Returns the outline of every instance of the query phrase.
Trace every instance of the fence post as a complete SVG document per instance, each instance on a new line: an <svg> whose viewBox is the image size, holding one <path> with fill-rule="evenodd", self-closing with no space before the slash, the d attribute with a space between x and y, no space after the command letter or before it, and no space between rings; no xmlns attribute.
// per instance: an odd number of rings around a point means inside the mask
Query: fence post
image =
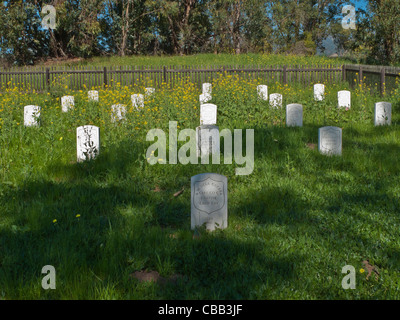
<svg viewBox="0 0 400 320"><path fill-rule="evenodd" d="M385 78L386 72L385 67L382 67L381 72L381 87L380 89L382 97L384 94L385 96Z"/></svg>
<svg viewBox="0 0 400 320"><path fill-rule="evenodd" d="M283 83L284 85L287 84L287 67L285 64L283 67Z"/></svg>
<svg viewBox="0 0 400 320"><path fill-rule="evenodd" d="M163 66L163 80L166 84L166 74L167 70L166 72L166 66Z"/></svg>
<svg viewBox="0 0 400 320"><path fill-rule="evenodd" d="M108 68L104 67L103 72L103 86L106 87L107 85L107 69Z"/></svg>
<svg viewBox="0 0 400 320"><path fill-rule="evenodd" d="M49 88L50 84L50 69L48 68L46 68L46 84Z"/></svg>
<svg viewBox="0 0 400 320"><path fill-rule="evenodd" d="M344 64L342 66L342 81L345 82L346 80L346 68Z"/></svg>
<svg viewBox="0 0 400 320"><path fill-rule="evenodd" d="M361 89L362 89L363 79L363 68L360 64L359 69L359 84L361 85Z"/></svg>

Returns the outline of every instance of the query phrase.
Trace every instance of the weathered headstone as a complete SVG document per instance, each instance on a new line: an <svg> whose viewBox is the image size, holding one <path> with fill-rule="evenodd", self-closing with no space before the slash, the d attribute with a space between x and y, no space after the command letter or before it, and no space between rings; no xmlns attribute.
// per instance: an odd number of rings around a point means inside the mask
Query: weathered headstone
<svg viewBox="0 0 400 320"><path fill-rule="evenodd" d="M94 101L98 102L99 100L99 95L98 91L94 90L90 90L92 91L88 91L88 100L90 101Z"/></svg>
<svg viewBox="0 0 400 320"><path fill-rule="evenodd" d="M278 93L274 93L269 96L269 98L271 107L275 108L279 108L282 107L282 95Z"/></svg>
<svg viewBox="0 0 400 320"><path fill-rule="evenodd" d="M91 125L84 125L86 126L81 126L77 128L77 161L79 162L95 158L99 154L100 150L100 131L98 127Z"/></svg>
<svg viewBox="0 0 400 320"><path fill-rule="evenodd" d="M342 129L338 127L330 126L325 127L319 128L318 133L318 148L320 153L330 155L342 155Z"/></svg>
<svg viewBox="0 0 400 320"><path fill-rule="evenodd" d="M123 120L125 119L126 111L126 106L121 104L116 104L111 106L111 121L113 122Z"/></svg>
<svg viewBox="0 0 400 320"><path fill-rule="evenodd" d="M149 97L155 93L155 88L149 87L147 88L145 88L145 96L148 97Z"/></svg>
<svg viewBox="0 0 400 320"><path fill-rule="evenodd" d="M343 90L338 92L338 108L351 108L351 92L346 90Z"/></svg>
<svg viewBox="0 0 400 320"><path fill-rule="evenodd" d="M375 103L374 120L374 124L375 126L382 125L390 125L391 123L391 113L392 107L391 103L387 102L377 102L379 103Z"/></svg>
<svg viewBox="0 0 400 320"><path fill-rule="evenodd" d="M257 94L259 99L267 101L268 99L268 86L266 85L258 85L257 88Z"/></svg>
<svg viewBox="0 0 400 320"><path fill-rule="evenodd" d="M41 107L33 105L29 105L24 107L24 125L27 126L38 126L39 124L39 120Z"/></svg>
<svg viewBox="0 0 400 320"><path fill-rule="evenodd" d="M214 125L202 125L196 128L196 153L197 157L207 156L211 155L215 153L220 153L220 146L219 127Z"/></svg>
<svg viewBox="0 0 400 320"><path fill-rule="evenodd" d="M325 89L325 85L323 84L314 84L314 100L319 101L323 101L324 99Z"/></svg>
<svg viewBox="0 0 400 320"><path fill-rule="evenodd" d="M215 125L217 122L217 106L214 104L206 103L208 104L201 104L200 107L200 125Z"/></svg>
<svg viewBox="0 0 400 320"><path fill-rule="evenodd" d="M206 93L211 95L212 93L212 84L210 83L203 83L202 86L202 93L205 94L206 94Z"/></svg>
<svg viewBox="0 0 400 320"><path fill-rule="evenodd" d="M212 98L211 94L207 94L208 93L204 94L200 94L199 98L200 102L200 104L204 104L212 100Z"/></svg>
<svg viewBox="0 0 400 320"><path fill-rule="evenodd" d="M212 231L216 228L225 229L228 225L228 200L227 177L219 174L211 173L204 173L191 177L191 229L194 229L205 224L207 230Z"/></svg>
<svg viewBox="0 0 400 320"><path fill-rule="evenodd" d="M64 96L61 98L62 112L67 112L74 107L74 96Z"/></svg>
<svg viewBox="0 0 400 320"><path fill-rule="evenodd" d="M288 127L291 126L297 126L302 127L303 125L303 108L301 104L290 104L286 106L286 124Z"/></svg>
<svg viewBox="0 0 400 320"><path fill-rule="evenodd" d="M138 110L144 107L144 98L143 94L133 94L131 97L132 105Z"/></svg>

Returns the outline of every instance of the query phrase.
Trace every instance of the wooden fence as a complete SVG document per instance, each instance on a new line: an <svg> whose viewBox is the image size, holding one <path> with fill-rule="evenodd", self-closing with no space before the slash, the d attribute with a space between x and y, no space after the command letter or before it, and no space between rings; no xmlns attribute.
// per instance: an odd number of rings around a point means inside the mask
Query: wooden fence
<svg viewBox="0 0 400 320"><path fill-rule="evenodd" d="M256 79L264 84L278 82L283 84L300 83L307 87L317 82L334 83L342 81L343 66L272 66L264 67L259 65L247 66L229 65L227 66L135 66L113 67L83 67L79 66L67 68L53 67L49 68L41 67L28 67L22 68L0 69L0 90L17 87L25 91L33 90L40 92L67 86L75 91L108 86L112 87L118 84L122 86L150 86L159 88L164 84L174 87L177 82L184 81L190 81L201 87L201 83L208 82L227 74L236 75L242 79Z"/></svg>
<svg viewBox="0 0 400 320"><path fill-rule="evenodd" d="M380 93L381 95L390 94L393 90L399 86L400 82L400 67L381 66L365 65L343 65L343 80L350 82L352 89L356 86L361 84L369 88L371 92L376 93Z"/></svg>

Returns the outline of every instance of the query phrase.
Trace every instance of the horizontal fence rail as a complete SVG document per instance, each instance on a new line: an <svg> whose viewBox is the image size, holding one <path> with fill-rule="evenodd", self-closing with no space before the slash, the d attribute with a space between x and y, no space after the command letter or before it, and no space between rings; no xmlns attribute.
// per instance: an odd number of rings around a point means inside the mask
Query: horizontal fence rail
<svg viewBox="0 0 400 320"><path fill-rule="evenodd" d="M16 87L26 91L34 90L38 92L67 87L73 90L81 90L108 86L113 87L117 85L126 86L150 86L158 88L164 85L172 87L179 82L192 82L200 86L205 82L210 82L219 77L226 75L236 75L242 79L256 79L265 85L275 81L282 84L298 83L309 86L316 82L333 83L343 81L343 66L324 66L249 66L227 65L225 66L135 66L113 67L86 67L80 66L65 68L67 67L30 67L22 69L15 68L7 69L0 69L0 90Z"/></svg>

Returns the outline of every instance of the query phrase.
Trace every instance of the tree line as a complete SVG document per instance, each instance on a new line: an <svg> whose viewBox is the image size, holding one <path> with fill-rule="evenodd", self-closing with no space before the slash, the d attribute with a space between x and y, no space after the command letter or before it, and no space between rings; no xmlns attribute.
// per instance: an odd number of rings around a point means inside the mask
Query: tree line
<svg viewBox="0 0 400 320"><path fill-rule="evenodd" d="M324 40L331 36L339 51L354 56L359 62L393 64L400 61L400 0L368 0L367 10L358 9L356 13L356 30L342 28L343 13L342 8L350 2L341 0L142 0L15 0L0 3L0 53L3 63L25 65L49 58L72 57L81 57L86 58L104 55L153 55L166 54L183 55L199 53L233 53L237 54L251 52L274 53L315 54L317 49L324 50ZM41 23L44 16L41 11L45 5L52 5L56 10L56 29L43 30Z"/></svg>

